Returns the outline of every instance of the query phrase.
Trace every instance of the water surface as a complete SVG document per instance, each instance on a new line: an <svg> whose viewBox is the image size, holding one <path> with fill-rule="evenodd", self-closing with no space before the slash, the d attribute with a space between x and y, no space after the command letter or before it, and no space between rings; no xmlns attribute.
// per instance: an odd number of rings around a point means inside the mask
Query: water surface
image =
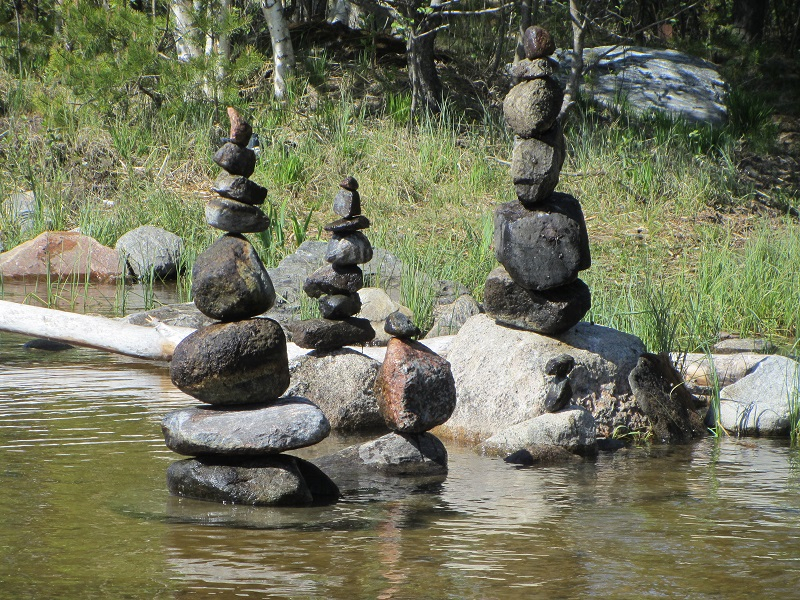
<svg viewBox="0 0 800 600"><path fill-rule="evenodd" d="M596 461L537 469L519 469L448 442L450 474L442 485L401 495L363 494L329 507L282 509L222 505L169 497L164 479L167 466L179 457L165 448L158 424L163 413L195 402L171 386L166 366L79 349L56 353L20 350L24 338L0 333L0 598L347 598L793 598L800 594L800 509L798 453L782 441L709 439L689 446L633 450L601 455ZM306 452L306 456L338 448L355 440L336 438Z"/></svg>

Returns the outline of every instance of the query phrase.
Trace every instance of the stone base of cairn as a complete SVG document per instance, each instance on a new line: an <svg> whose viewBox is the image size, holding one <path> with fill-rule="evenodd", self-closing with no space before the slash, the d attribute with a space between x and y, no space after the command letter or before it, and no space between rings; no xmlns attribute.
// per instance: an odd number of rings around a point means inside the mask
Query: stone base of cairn
<svg viewBox="0 0 800 600"><path fill-rule="evenodd" d="M318 300L320 312L323 318L291 322L286 325L294 343L303 348L324 351L337 349L349 345L364 345L375 337L375 332L368 320L354 317L361 309L361 302L357 291L363 287L363 271L358 265L369 262L373 255L373 249L368 239L362 231L370 226L369 220L361 214L361 204L357 180L353 177L347 177L340 184L341 189L334 199L333 210L340 218L323 228L332 234L327 249L325 259L329 264L317 270L306 279L303 289L308 296Z"/></svg>
<svg viewBox="0 0 800 600"><path fill-rule="evenodd" d="M253 246L241 233L264 231L270 220L256 205L264 202L267 190L249 180L255 165L255 152L246 147L253 129L231 108L227 109L231 122L230 139L213 158L224 170L212 188L222 197L211 200L205 210L208 224L227 233L198 257L194 267L192 292L198 310L220 322L197 330L176 346L169 372L174 385L207 405L170 412L161 423L167 446L175 452L196 457L171 464L166 477L170 493L195 499L256 505L301 505L333 501L340 495L335 484L313 464L282 452L315 444L327 437L331 426L321 410L305 397L282 397L290 382L286 338L280 325L271 319L253 318L273 307L276 297L271 281Z"/></svg>
<svg viewBox="0 0 800 600"><path fill-rule="evenodd" d="M484 304L486 312L500 324L548 335L561 333L577 324L590 309L591 298L588 286L578 278L578 273L591 265L588 236L580 202L568 194L554 192L565 156L565 144L561 127L557 120L563 100L563 91L552 76L558 65L550 56L556 48L548 32L536 26L527 29L522 37L527 58L514 65L512 73L520 82L511 89L503 102L506 122L515 134L511 170L518 201L504 204L496 209L494 243L496 257L502 266L491 272L485 285Z"/></svg>

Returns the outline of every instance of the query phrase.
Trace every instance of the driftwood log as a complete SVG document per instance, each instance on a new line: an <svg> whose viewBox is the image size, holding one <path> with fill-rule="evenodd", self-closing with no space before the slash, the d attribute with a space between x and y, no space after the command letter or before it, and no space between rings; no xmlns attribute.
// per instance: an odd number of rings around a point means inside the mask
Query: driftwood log
<svg viewBox="0 0 800 600"><path fill-rule="evenodd" d="M190 328L168 326L158 322L154 327L138 326L103 317L77 314L4 301L0 301L0 330L40 338L65 342L143 359L167 361L171 359L176 345L194 330Z"/></svg>

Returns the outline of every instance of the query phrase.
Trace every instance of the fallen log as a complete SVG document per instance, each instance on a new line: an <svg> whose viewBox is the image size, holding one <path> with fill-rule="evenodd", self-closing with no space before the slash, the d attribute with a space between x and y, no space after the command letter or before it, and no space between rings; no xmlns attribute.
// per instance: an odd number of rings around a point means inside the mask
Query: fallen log
<svg viewBox="0 0 800 600"><path fill-rule="evenodd" d="M40 338L55 340L143 359L169 361L177 344L195 330L191 328L168 326L159 322L153 327L138 326L103 317L77 314L21 304L0 300L0 330Z"/></svg>

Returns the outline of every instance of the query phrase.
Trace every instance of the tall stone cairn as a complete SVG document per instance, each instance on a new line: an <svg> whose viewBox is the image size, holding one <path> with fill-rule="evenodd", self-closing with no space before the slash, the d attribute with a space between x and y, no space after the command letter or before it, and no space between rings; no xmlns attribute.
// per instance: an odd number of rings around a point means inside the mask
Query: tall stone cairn
<svg viewBox="0 0 800 600"><path fill-rule="evenodd" d="M170 412L161 423L167 446L175 452L195 457L173 463L168 469L167 482L171 494L209 501L258 505L304 505L335 500L339 495L336 486L315 465L282 452L315 444L329 435L330 424L320 409L307 398L282 396L290 384L286 337L280 325L274 320L256 317L274 306L276 295L270 278L251 243L241 233L265 231L270 219L256 206L264 202L268 191L249 179L255 168L256 153L247 147L253 129L232 107L227 109L231 124L230 138L214 156L214 160L223 170L212 189L221 197L209 200L205 213L208 224L226 233L197 258L193 271L192 291L197 309L218 322L193 332L176 347L170 367L171 381L181 390L206 404Z"/></svg>
<svg viewBox="0 0 800 600"><path fill-rule="evenodd" d="M523 43L527 58L513 65L511 75L520 82L509 91L503 105L506 123L515 134L511 167L511 173L518 201L503 204L496 209L494 219L494 244L496 257L502 266L490 272L485 286L484 304L487 314L501 324L548 335L561 333L577 324L590 309L591 298L588 286L578 278L578 273L590 267L591 262L587 231L580 203L573 196L555 191L565 156L565 143L558 117L563 100L563 90L552 76L559 64L551 58L555 45L549 33L541 27L533 26L524 31Z"/></svg>
<svg viewBox="0 0 800 600"><path fill-rule="evenodd" d="M311 274L304 282L303 290L311 298L318 299L320 312L323 318L289 322L286 326L294 343L303 348L321 351L333 350L349 345L364 345L375 337L375 332L368 319L354 317L361 309L361 302L357 291L363 287L363 271L358 265L369 262L373 255L373 249L363 230L369 228L370 222L361 212L361 203L357 180L349 175L340 184L340 189L333 201L333 211L339 218L323 228L332 234L324 257L328 264Z"/></svg>

